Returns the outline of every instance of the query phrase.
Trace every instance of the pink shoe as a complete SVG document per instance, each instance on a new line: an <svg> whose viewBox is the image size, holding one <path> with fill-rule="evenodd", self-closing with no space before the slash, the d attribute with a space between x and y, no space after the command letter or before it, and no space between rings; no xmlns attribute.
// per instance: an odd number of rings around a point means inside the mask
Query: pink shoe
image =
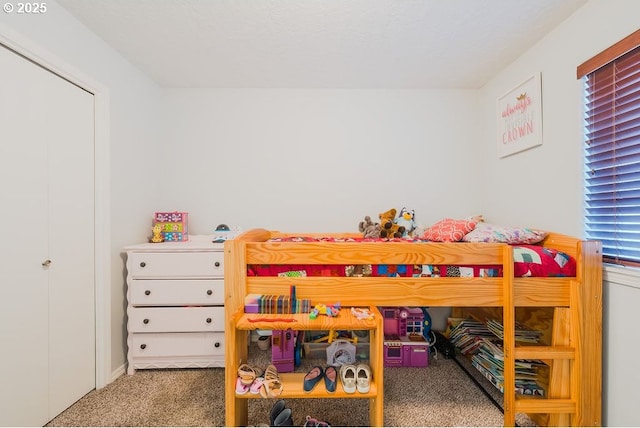
<svg viewBox="0 0 640 428"><path fill-rule="evenodd" d="M250 393L253 394L259 394L264 382L264 378L262 377L257 377L251 385L249 389Z"/></svg>
<svg viewBox="0 0 640 428"><path fill-rule="evenodd" d="M249 385L246 385L242 383L242 379L238 376L236 383L236 385L235 390L236 394L244 395L245 394L249 391L250 387Z"/></svg>

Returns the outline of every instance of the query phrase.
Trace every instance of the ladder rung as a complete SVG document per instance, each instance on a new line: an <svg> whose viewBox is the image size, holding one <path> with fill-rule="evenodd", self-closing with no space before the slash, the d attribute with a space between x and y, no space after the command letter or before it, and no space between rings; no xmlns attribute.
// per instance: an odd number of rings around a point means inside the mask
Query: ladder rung
<svg viewBox="0 0 640 428"><path fill-rule="evenodd" d="M576 401L569 399L547 399L543 398L533 399L516 398L515 405L516 412L527 413L569 413L576 414Z"/></svg>
<svg viewBox="0 0 640 428"><path fill-rule="evenodd" d="M575 348L563 346L523 346L521 347L516 347L514 355L516 359L575 359Z"/></svg>

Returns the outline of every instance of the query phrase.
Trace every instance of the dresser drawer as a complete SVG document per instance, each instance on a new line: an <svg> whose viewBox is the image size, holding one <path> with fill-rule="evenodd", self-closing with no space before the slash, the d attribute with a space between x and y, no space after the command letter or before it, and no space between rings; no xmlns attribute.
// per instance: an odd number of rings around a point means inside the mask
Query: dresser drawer
<svg viewBox="0 0 640 428"><path fill-rule="evenodd" d="M129 252L128 255L127 267L129 275L133 278L183 278L206 277L223 277L224 271L223 261L224 257L224 252L159 252L155 253L137 252Z"/></svg>
<svg viewBox="0 0 640 428"><path fill-rule="evenodd" d="M172 357L225 355L224 338L224 333L142 333L131 335L130 351L134 358L149 357Z"/></svg>
<svg viewBox="0 0 640 428"><path fill-rule="evenodd" d="M171 306L194 305L220 305L224 304L224 279L218 279L206 280L196 279L174 280L151 280L143 279L141 280L131 280L129 287L129 303L138 306L145 306L164 305Z"/></svg>
<svg viewBox="0 0 640 428"><path fill-rule="evenodd" d="M149 332L193 332L216 331L224 331L224 307L171 307L161 308L135 307L128 310L127 314L129 318L128 323L128 329L130 333Z"/></svg>

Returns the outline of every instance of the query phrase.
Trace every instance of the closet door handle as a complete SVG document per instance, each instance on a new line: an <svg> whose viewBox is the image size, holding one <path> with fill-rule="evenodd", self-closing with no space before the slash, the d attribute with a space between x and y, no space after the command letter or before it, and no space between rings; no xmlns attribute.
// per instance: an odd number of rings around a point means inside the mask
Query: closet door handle
<svg viewBox="0 0 640 428"><path fill-rule="evenodd" d="M44 261L43 260L42 265L44 267L49 267L52 262L50 259L48 259Z"/></svg>

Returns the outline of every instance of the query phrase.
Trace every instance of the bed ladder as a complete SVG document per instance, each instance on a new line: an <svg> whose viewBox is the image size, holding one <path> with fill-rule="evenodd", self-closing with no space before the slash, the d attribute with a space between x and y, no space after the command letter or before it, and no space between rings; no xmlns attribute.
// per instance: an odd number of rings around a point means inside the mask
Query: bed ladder
<svg viewBox="0 0 640 428"><path fill-rule="evenodd" d="M536 423L549 426L601 426L601 390L602 280L599 242L583 241L578 247L584 258L592 258L589 262L585 261L583 271L577 272L577 280L570 282L568 307L554 307L551 346L515 346L515 311L513 273L507 266L513 266L512 253L505 255L503 320L504 328L504 426L515 426L515 413L526 413L532 416ZM547 396L535 398L515 397L515 359L539 359L547 362L550 366Z"/></svg>

